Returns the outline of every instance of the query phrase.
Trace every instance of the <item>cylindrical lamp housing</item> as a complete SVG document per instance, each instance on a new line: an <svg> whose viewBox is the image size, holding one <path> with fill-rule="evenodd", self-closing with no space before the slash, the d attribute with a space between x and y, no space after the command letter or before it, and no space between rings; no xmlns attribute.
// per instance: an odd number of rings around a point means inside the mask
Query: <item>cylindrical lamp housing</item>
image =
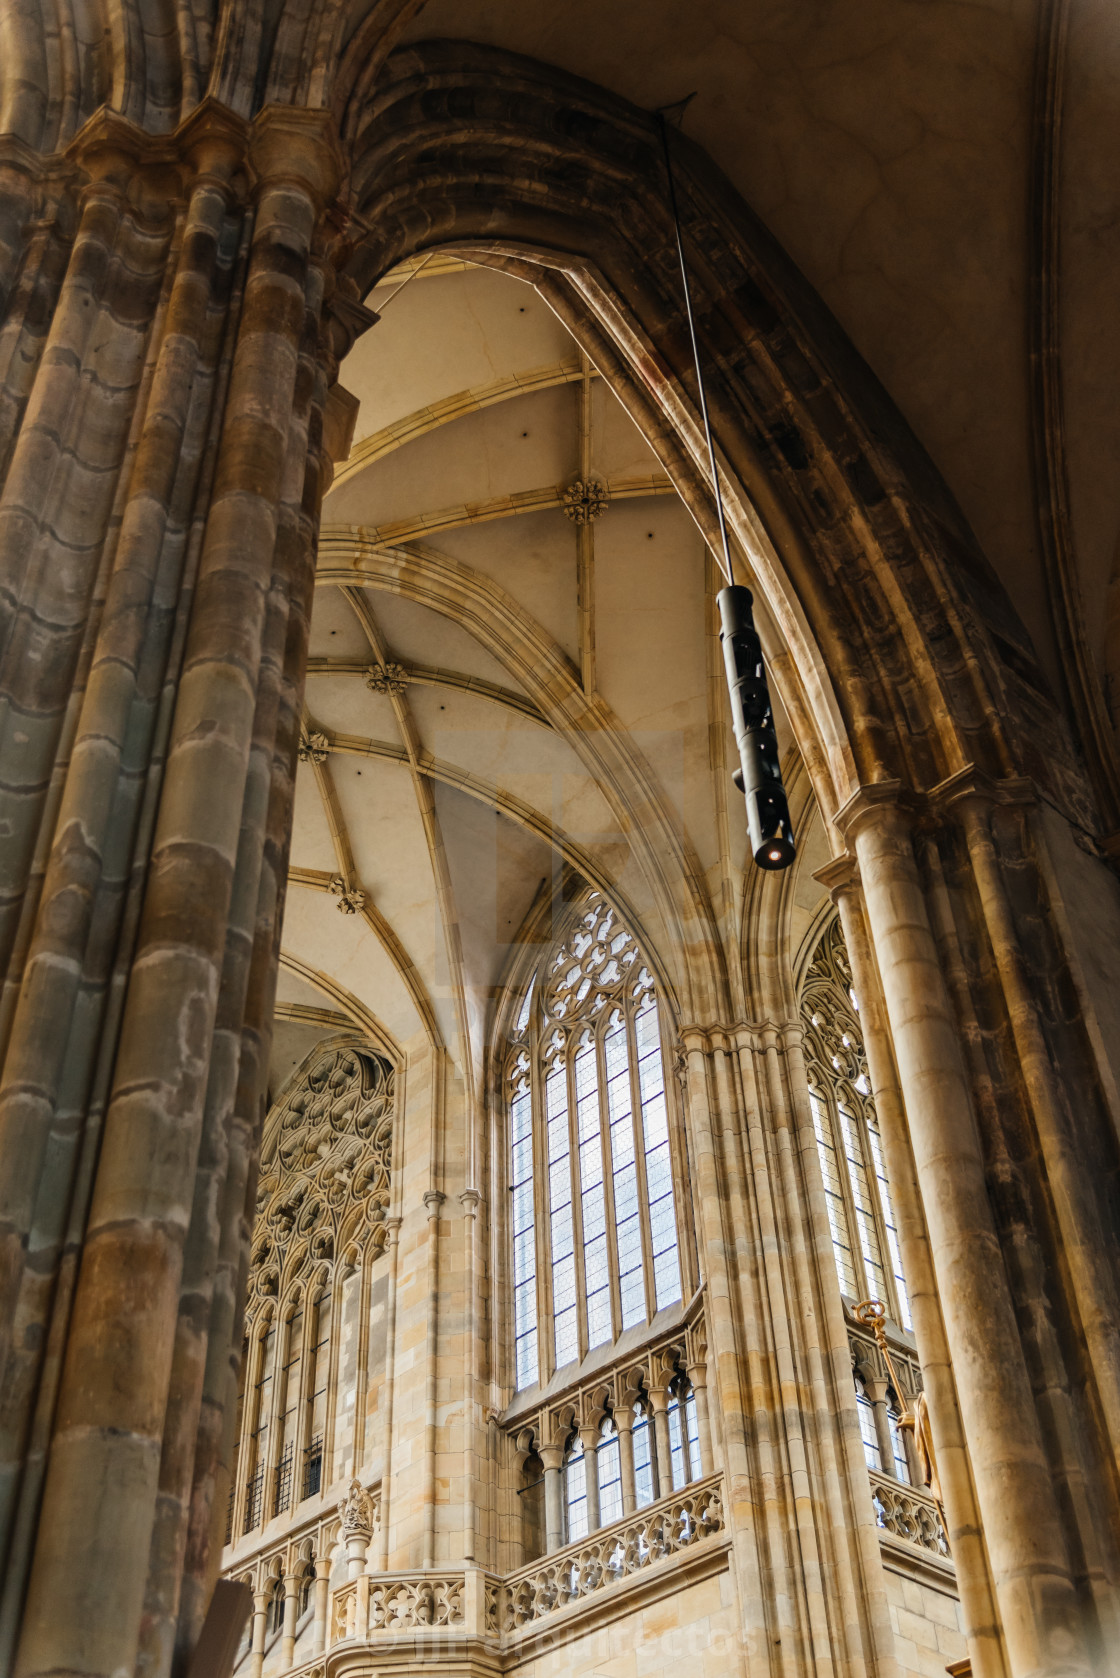
<svg viewBox="0 0 1120 1678"><path fill-rule="evenodd" d="M721 590L717 598L721 620L721 639L740 766L732 778L745 796L751 847L755 863L764 870L788 868L796 854L787 800L781 778L777 742L760 640L753 619L753 598L748 588L734 584Z"/></svg>

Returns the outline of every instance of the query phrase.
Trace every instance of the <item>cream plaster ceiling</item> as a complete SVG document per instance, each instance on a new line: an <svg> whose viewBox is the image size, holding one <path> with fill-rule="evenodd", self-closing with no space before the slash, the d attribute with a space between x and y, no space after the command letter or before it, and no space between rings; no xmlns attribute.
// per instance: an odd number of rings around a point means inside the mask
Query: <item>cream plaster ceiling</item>
<svg viewBox="0 0 1120 1678"><path fill-rule="evenodd" d="M1029 216L1034 56L1050 15L1049 0L696 0L571 0L548 6L517 0L427 0L404 34L405 41L458 37L525 54L588 78L648 110L696 92L683 122L816 287L940 467L1017 606L1053 679L1057 658L1042 570L1031 480L1028 330L1031 276ZM1060 333L1074 533L1089 644L1099 664L1105 661L1109 580L1116 570L1120 529L1120 323L1115 306L1115 277L1120 265L1120 7L1112 0L1072 0L1063 82ZM1115 667L1120 671L1120 610L1114 598Z"/></svg>
<svg viewBox="0 0 1120 1678"><path fill-rule="evenodd" d="M441 1042L468 1084L480 1077L493 997L531 905L560 886L564 865L620 894L672 979L684 916L715 930L725 964L738 945L746 851L744 814L718 753L732 758L712 600L713 570L694 523L626 414L533 288L497 271L439 263L389 276L369 300L382 316L346 361L341 380L360 400L353 447L325 504L320 575L313 618L305 730L326 736L330 755L299 767L272 1087L276 1091L311 1041L358 1022L408 1048ZM590 472L611 486L611 505L593 524L594 698L582 686L577 529L560 502L581 467L581 412L590 416ZM408 681L400 694L370 691L366 673L378 664L403 667ZM668 873L690 872L700 907L683 909ZM801 922L807 925L822 893L803 869ZM354 914L329 887L333 878L365 896ZM512 615L520 635L516 655L501 624ZM370 557L359 578L348 559L355 546ZM445 586L446 565L454 567L455 600ZM806 853L825 860L819 837Z"/></svg>
<svg viewBox="0 0 1120 1678"><path fill-rule="evenodd" d="M361 400L353 449L327 501L307 696L308 722L334 744L325 765L300 767L274 1084L298 1034L362 1013L400 1042L442 1041L469 1081L480 1073L489 999L542 881L555 884L564 860L623 895L669 971L682 938L715 934L734 1006L746 872L742 814L719 755L730 757L710 603L713 580L696 529L620 405L593 373L585 385L577 346L535 292L511 277L435 256L390 275L369 300L383 317L353 348L341 380ZM1026 623L1045 667L1060 681L1031 474L1031 181L1036 55L1049 13L1039 0L698 0L686 10L672 0L570 0L556 8L503 0L428 0L405 31L406 41L452 37L498 45L583 75L648 109L696 90L684 122L814 284L941 469ZM1073 540L1089 650L1106 681L1120 669L1120 617L1114 578L1120 517L1120 332L1112 297L1120 255L1120 9L1110 0L1078 0L1070 12L1061 139L1059 332ZM581 700L577 536L559 501L580 467L579 412L590 400L592 469L612 487L611 507L594 525L595 702ZM816 828L788 893L793 948L811 934L822 896L809 875L825 853ZM371 692L362 674L380 655L410 674L399 699ZM327 884L338 873L367 895L361 914L341 914ZM665 880L673 871L693 884L687 913ZM331 526L359 527L365 556L355 569L351 533L333 539ZM299 1012L318 1005L331 1015L316 1025Z"/></svg>

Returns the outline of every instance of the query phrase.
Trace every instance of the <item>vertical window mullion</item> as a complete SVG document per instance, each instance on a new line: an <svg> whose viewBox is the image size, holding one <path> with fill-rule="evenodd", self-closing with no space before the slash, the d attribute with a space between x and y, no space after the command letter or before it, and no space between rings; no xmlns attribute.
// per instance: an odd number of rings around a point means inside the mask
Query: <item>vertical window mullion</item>
<svg viewBox="0 0 1120 1678"><path fill-rule="evenodd" d="M649 1318L649 1301L646 1296L646 1282L651 1270L644 1211L646 1200L642 1151L635 1116L637 1090L630 1033L624 1009L613 1011L602 1039L603 1063L603 1099L610 1170L613 1247L619 1304L618 1328L620 1333Z"/></svg>
<svg viewBox="0 0 1120 1678"><path fill-rule="evenodd" d="M601 1090L598 1049L593 1031L582 1033L572 1058L575 1124L577 1145L585 1309L587 1334L586 1349L609 1343L612 1337L611 1289L611 1233L607 1216L606 1171L602 1133Z"/></svg>
<svg viewBox="0 0 1120 1678"><path fill-rule="evenodd" d="M618 1234L615 1200L615 1172L608 1102L607 1066L603 1032L595 1031L595 1050L598 1086L600 1142L603 1164L603 1188L605 1212L608 1275L613 1338L617 1338L623 1329Z"/></svg>
<svg viewBox="0 0 1120 1678"><path fill-rule="evenodd" d="M569 1066L565 1050L544 1063L544 1092L545 1122L548 1144L550 1283L552 1295L552 1363L554 1369L580 1357L579 1315L580 1277L577 1263L578 1245L573 1194L572 1127Z"/></svg>
<svg viewBox="0 0 1120 1678"><path fill-rule="evenodd" d="M565 1053L565 1065L568 1099L569 1168L571 1195L571 1210L575 1267L575 1283L578 1332L578 1358L582 1361L588 1349L588 1338L585 1259L582 1212L582 1196L575 1070L575 1048L574 1033L570 1033Z"/></svg>
<svg viewBox="0 0 1120 1678"><path fill-rule="evenodd" d="M830 1086L827 1091L826 1102L835 1149L850 1245L851 1262L856 1284L858 1301L867 1298L869 1280L864 1257L854 1198L844 1129L834 1089Z"/></svg>
<svg viewBox="0 0 1120 1678"><path fill-rule="evenodd" d="M524 1390L541 1379L540 1224L537 1201L538 1144L531 1060L524 1050L507 1073L507 1106L509 1130L509 1237L513 1260L513 1357L515 1390Z"/></svg>
<svg viewBox="0 0 1120 1678"><path fill-rule="evenodd" d="M681 1300L681 1267L672 1153L668 1115L668 1093L665 1080L665 1061L662 1045L660 1008L654 996L648 994L635 1016L635 1045L638 1051L637 1073L641 1100L641 1117L646 1183L646 1215L650 1229L653 1302L655 1311ZM648 1068L650 1090L642 1089L643 1067ZM643 1034L648 1052L641 1054Z"/></svg>
<svg viewBox="0 0 1120 1678"><path fill-rule="evenodd" d="M634 1018L635 1010L628 1006L625 1010L626 1042L631 1094L631 1123L634 1141L635 1162L639 1202L639 1220L642 1247L644 1292L646 1304L646 1321L651 1323L656 1312L656 1299L651 1235L648 1216L649 1198L647 1182L641 1097L638 1067L637 1042Z"/></svg>
<svg viewBox="0 0 1120 1678"><path fill-rule="evenodd" d="M539 1380L543 1386L554 1370L554 1343L552 1277L551 1212L548 1160L548 1138L545 1111L544 1080L539 1032L533 1030L528 1050L530 1063L530 1094L533 1126L534 1202L536 1225L537 1304L538 1308L538 1360Z"/></svg>

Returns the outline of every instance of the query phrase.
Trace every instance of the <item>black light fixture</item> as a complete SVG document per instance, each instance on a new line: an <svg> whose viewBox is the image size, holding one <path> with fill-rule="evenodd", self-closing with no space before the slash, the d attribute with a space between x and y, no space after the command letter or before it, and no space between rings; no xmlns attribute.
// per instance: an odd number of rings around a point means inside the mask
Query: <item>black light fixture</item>
<svg viewBox="0 0 1120 1678"><path fill-rule="evenodd" d="M656 112L660 129L701 413L707 445L722 552L711 551L727 583L717 596L725 667L740 765L731 778L745 797L751 849L756 865L765 871L789 867L797 852L781 773L772 709L761 645L753 617L753 598L749 589L735 583L696 333L670 152L666 111L682 111L688 100Z"/></svg>

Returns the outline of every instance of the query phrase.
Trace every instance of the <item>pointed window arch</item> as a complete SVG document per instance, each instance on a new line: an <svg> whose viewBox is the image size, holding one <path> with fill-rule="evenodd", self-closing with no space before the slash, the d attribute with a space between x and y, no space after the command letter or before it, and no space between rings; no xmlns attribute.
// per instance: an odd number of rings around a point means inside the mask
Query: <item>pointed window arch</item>
<svg viewBox="0 0 1120 1678"><path fill-rule="evenodd" d="M654 982L634 938L600 893L593 891L582 900L567 931L534 974L518 1013L506 1070L515 1389L521 1392L682 1299L680 1250L661 1018Z"/></svg>
<svg viewBox="0 0 1120 1678"><path fill-rule="evenodd" d="M810 1104L822 1173L835 1262L842 1295L853 1303L870 1297L883 1301L892 1320L908 1331L913 1327L882 1141L869 1080L857 1000L839 921L834 918L821 936L806 975L801 1004Z"/></svg>

